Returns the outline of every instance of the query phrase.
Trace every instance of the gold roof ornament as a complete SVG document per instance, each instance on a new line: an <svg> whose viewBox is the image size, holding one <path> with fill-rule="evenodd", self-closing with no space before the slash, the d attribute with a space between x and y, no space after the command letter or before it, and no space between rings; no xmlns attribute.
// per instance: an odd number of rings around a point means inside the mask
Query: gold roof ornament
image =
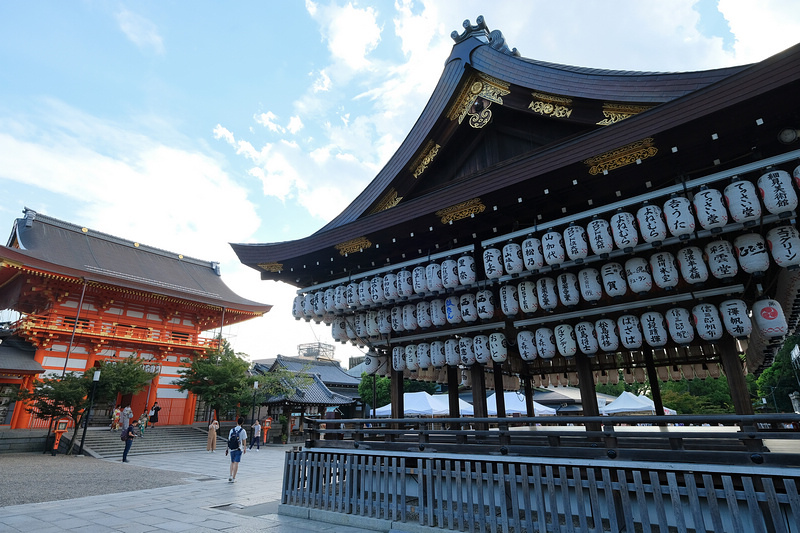
<svg viewBox="0 0 800 533"><path fill-rule="evenodd" d="M440 217L442 224L447 224L459 220L471 217L484 211L486 207L479 198L473 198L473 199L436 211L435 215Z"/></svg>
<svg viewBox="0 0 800 533"><path fill-rule="evenodd" d="M611 170L642 161L655 155L659 151L654 145L654 138L646 138L583 161L589 168L589 174L594 175L602 173L606 173Z"/></svg>
<svg viewBox="0 0 800 533"><path fill-rule="evenodd" d="M335 249L339 251L340 255L344 256L350 253L360 252L371 247L372 243L364 235L339 244L335 245Z"/></svg>
<svg viewBox="0 0 800 533"><path fill-rule="evenodd" d="M502 96L510 94L510 84L486 74L476 73L468 79L456 101L447 114L450 120L458 119L460 125L466 116L470 116L469 125L474 128L480 129L490 122L492 114L489 108L493 102L503 106Z"/></svg>

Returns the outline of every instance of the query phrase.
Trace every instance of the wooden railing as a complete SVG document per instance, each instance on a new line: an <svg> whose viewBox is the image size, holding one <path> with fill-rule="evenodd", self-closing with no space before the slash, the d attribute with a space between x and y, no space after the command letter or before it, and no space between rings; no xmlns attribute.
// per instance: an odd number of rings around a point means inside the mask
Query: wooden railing
<svg viewBox="0 0 800 533"><path fill-rule="evenodd" d="M663 423L663 417L543 417L532 419L415 419L310 421L305 449L286 453L282 504L323 512L335 512L465 531L677 531L800 532L800 459L799 432L788 426L798 421L798 415L750 416L725 415L712 417L670 417L668 421L686 426L629 425ZM489 425L487 429L471 430L472 425Z"/></svg>

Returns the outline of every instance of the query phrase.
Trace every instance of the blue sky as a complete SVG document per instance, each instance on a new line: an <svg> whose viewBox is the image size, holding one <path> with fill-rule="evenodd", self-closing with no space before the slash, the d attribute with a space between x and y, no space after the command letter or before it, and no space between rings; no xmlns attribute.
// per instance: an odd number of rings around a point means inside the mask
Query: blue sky
<svg viewBox="0 0 800 533"><path fill-rule="evenodd" d="M227 243L284 241L309 235L341 211L382 167L410 129L430 95L453 44L449 34L480 15L525 57L558 63L600 68L654 71L682 71L714 68L759 61L796 43L800 30L800 3L795 0L676 0L652 2L614 0L545 2L531 0L483 2L461 0L333 2L83 1L0 2L0 196L0 227L9 230L25 206L57 218L178 253L221 262L223 279L241 295L275 306L267 316L225 331L236 349L256 358L295 354L297 343L331 341L328 328L293 321L290 311L294 288L260 280L256 272L241 266ZM360 353L356 348L336 345L339 359Z"/></svg>

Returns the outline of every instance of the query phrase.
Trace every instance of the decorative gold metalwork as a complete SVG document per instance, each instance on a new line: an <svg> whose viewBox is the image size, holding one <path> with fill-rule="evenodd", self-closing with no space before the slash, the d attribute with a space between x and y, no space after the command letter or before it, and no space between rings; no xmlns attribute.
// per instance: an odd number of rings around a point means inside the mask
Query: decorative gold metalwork
<svg viewBox="0 0 800 533"><path fill-rule="evenodd" d="M396 206L403 198L402 196L398 196L397 192L394 188L390 188L389 190L383 197L375 208L371 210L369 214L377 213L391 208Z"/></svg>
<svg viewBox="0 0 800 533"><path fill-rule="evenodd" d="M342 256L350 253L359 252L371 247L373 243L363 236L362 237L358 237L342 243L335 245L335 249L337 249Z"/></svg>
<svg viewBox="0 0 800 533"><path fill-rule="evenodd" d="M589 166L589 173L595 175L637 162L656 155L658 150L653 144L653 138L646 138L641 140L588 159L583 162Z"/></svg>
<svg viewBox="0 0 800 533"><path fill-rule="evenodd" d="M596 123L598 125L609 125L618 122L647 110L653 106L646 106L611 103L604 103L602 112L604 117L606 118Z"/></svg>
<svg viewBox="0 0 800 533"><path fill-rule="evenodd" d="M541 115L556 118L570 118L572 111L571 107L572 99L551 94L536 92L532 92L533 99L528 108Z"/></svg>
<svg viewBox="0 0 800 533"><path fill-rule="evenodd" d="M503 106L502 96L510 94L509 84L498 79L478 72L466 82L459 96L446 115L451 120L458 119L459 125L466 116L470 115L470 126L477 129L482 128L491 120L492 114L489 108L492 102Z"/></svg>
<svg viewBox="0 0 800 533"><path fill-rule="evenodd" d="M479 198L473 198L473 199L445 208L436 212L436 216L440 217L443 224L448 224L448 223L470 217L476 214L482 213L486 208Z"/></svg>
<svg viewBox="0 0 800 533"><path fill-rule="evenodd" d="M426 145L420 156L415 160L411 167L413 170L413 176L416 178L423 173L432 162L438 153L441 146L430 140Z"/></svg>
<svg viewBox="0 0 800 533"><path fill-rule="evenodd" d="M283 271L283 264L276 262L272 262L270 263L260 263L256 266L268 272L275 272L275 273Z"/></svg>

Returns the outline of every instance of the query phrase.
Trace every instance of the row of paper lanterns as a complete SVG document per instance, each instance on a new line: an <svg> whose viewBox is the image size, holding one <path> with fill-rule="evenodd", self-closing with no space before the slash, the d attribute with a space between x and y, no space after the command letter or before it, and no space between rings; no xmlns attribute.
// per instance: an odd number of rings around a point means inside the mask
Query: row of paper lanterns
<svg viewBox="0 0 800 533"><path fill-rule="evenodd" d="M695 334L705 342L717 342L726 333L736 338L746 338L752 333L754 323L759 335L768 338L782 337L788 333L788 326L781 306L776 300L767 298L756 301L752 307L752 321L748 313L747 305L742 300L734 299L724 301L718 307L710 303L702 303L694 306L690 311L681 307L672 308L664 313L648 311L639 316L630 314L622 315L616 319L602 318L595 321L582 321L574 325L563 323L552 328L543 326L533 330L521 330L517 332L516 343L521 358L525 361L532 361L538 358L551 359L558 355L569 358L580 352L588 356L624 350L638 350L645 346L661 348L671 342L686 346L695 340ZM445 366L470 366L474 364L502 363L508 359L508 342L504 333L496 332L487 335L467 336L392 347L391 364L396 371L438 368ZM384 364L388 364L384 356L373 355L366 365L366 373L375 373Z"/></svg>

